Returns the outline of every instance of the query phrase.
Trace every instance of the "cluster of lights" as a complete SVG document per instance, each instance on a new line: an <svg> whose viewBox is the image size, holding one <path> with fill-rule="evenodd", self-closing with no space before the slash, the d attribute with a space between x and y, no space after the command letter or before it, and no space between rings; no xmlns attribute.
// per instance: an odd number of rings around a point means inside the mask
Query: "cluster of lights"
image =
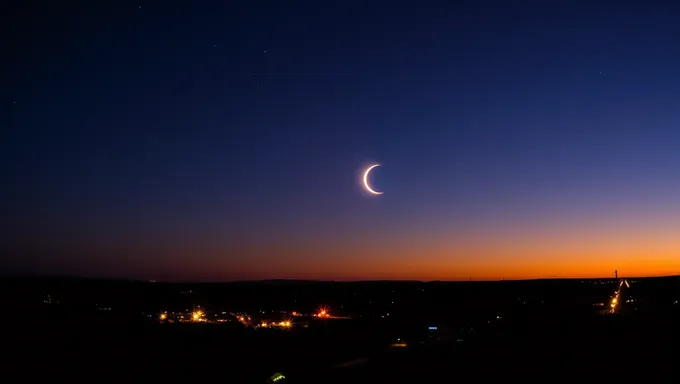
<svg viewBox="0 0 680 384"><path fill-rule="evenodd" d="M239 322L246 326L250 326L251 324L252 318L250 315L246 314L236 313L238 314L233 314Z"/></svg>
<svg viewBox="0 0 680 384"><path fill-rule="evenodd" d="M407 343L403 341L399 338L397 338L397 342L390 345L393 347L407 347L408 345Z"/></svg>
<svg viewBox="0 0 680 384"><path fill-rule="evenodd" d="M285 328L289 328L293 326L291 321L282 321L280 322L273 322L271 323L263 322L260 324L260 328L279 327Z"/></svg>
<svg viewBox="0 0 680 384"><path fill-rule="evenodd" d="M191 313L190 317L191 321L197 322L202 321L206 321L204 312L200 311L201 310L196 310ZM173 321L169 319L167 311L159 314L158 317L159 321L163 322L168 321L172 322ZM180 319L184 319L184 316L179 316Z"/></svg>
<svg viewBox="0 0 680 384"><path fill-rule="evenodd" d="M324 308L321 308L318 313L314 315L315 317L322 318L330 318L330 315L328 309Z"/></svg>
<svg viewBox="0 0 680 384"><path fill-rule="evenodd" d="M265 321L259 324L259 328L275 327L290 328L294 324L289 320L286 320L278 322L273 322L269 323ZM199 310L195 310L190 313L189 317L192 322L204 322L207 320L203 311ZM321 307L318 311L311 316L326 319L331 317L329 309L325 307ZM237 320L242 323L247 325L251 320L250 316L243 314L231 314L236 316ZM163 312L158 315L161 322L169 320L167 312ZM291 312L291 316L304 316L301 313L295 311ZM184 316L178 316L183 320Z"/></svg>
<svg viewBox="0 0 680 384"><path fill-rule="evenodd" d="M615 310L617 305L618 305L618 299L620 295L620 293L624 283L624 280L621 280L619 284L619 286L616 292L615 291L615 295L612 299L610 305L612 314Z"/></svg>

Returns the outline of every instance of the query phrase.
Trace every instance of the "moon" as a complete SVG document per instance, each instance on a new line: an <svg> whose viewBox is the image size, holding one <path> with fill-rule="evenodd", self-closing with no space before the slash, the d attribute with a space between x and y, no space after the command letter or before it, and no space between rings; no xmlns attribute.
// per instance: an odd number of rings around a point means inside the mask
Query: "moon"
<svg viewBox="0 0 680 384"><path fill-rule="evenodd" d="M363 179L363 183L366 190L370 193L375 195L379 195L383 194L383 192L377 191L371 188L371 187L368 181L368 177L370 172L375 168L381 165L379 164L375 164L373 165L372 165L364 171Z"/></svg>

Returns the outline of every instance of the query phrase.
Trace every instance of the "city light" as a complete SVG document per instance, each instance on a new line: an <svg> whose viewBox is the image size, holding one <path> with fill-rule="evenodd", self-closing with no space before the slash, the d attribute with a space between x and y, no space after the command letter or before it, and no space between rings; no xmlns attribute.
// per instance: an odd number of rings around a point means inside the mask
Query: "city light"
<svg viewBox="0 0 680 384"><path fill-rule="evenodd" d="M318 314L314 315L317 317L322 318L329 318L330 316L329 312L330 312L328 308L324 307L322 307L321 309L320 307Z"/></svg>
<svg viewBox="0 0 680 384"><path fill-rule="evenodd" d="M160 320L166 320L167 316L167 314L163 313L164 314L160 314Z"/></svg>

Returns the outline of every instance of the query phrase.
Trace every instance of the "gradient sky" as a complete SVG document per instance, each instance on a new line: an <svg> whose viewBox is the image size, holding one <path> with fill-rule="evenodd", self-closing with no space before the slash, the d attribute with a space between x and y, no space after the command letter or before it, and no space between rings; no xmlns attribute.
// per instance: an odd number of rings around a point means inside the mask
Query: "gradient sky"
<svg viewBox="0 0 680 384"><path fill-rule="evenodd" d="M236 9L233 2L97 2L72 9L60 3L15 2L4 14L0 149L2 256L0 268L7 271L176 280L223 280L268 278L363 279L479 279L612 276L615 268L622 275L680 274L680 64L678 8L671 3L508 1L455 2L353 2L248 1ZM384 165L373 172L371 182L385 194L371 197L361 190L360 171L374 161Z"/></svg>

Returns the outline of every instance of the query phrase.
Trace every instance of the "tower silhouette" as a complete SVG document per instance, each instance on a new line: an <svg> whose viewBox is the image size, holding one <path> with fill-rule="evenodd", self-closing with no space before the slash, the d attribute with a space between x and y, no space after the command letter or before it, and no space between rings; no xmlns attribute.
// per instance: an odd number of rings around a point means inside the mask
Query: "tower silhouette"
<svg viewBox="0 0 680 384"><path fill-rule="evenodd" d="M615 270L615 277L617 281L618 279L618 270Z"/></svg>

